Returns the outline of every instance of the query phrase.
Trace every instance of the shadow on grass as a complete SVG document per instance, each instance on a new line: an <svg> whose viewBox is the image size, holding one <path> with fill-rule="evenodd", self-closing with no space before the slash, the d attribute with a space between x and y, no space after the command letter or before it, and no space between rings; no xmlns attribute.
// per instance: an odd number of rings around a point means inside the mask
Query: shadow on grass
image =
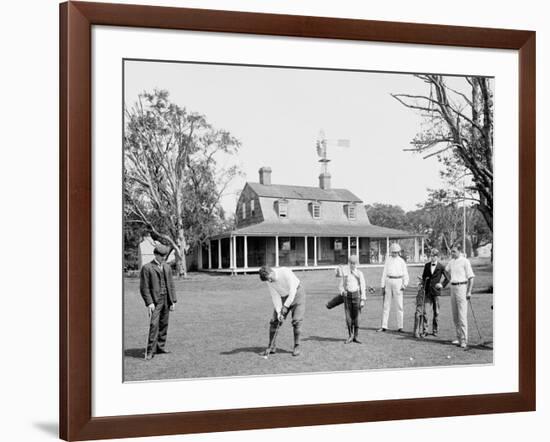
<svg viewBox="0 0 550 442"><path fill-rule="evenodd" d="M125 357L130 357L138 359L144 359L145 355L145 350L142 346L142 348L139 348L125 349L124 353Z"/></svg>
<svg viewBox="0 0 550 442"><path fill-rule="evenodd" d="M326 337L318 336L310 336L301 340L305 341L309 341L328 342L341 342L346 340L343 338Z"/></svg>
<svg viewBox="0 0 550 442"><path fill-rule="evenodd" d="M242 353L250 353L259 354L265 351L267 347L254 346L256 347L243 347L220 353L222 355L232 355ZM290 351L278 348L277 349L277 353L293 353Z"/></svg>

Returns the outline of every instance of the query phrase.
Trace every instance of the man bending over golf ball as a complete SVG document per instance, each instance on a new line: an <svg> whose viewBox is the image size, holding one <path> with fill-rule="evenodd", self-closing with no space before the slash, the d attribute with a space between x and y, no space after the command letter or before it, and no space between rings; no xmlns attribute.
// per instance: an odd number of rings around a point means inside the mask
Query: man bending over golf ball
<svg viewBox="0 0 550 442"><path fill-rule="evenodd" d="M270 320L269 337L269 347L263 354L265 357L276 352L276 339L279 328L289 312L291 312L294 337L294 343L293 356L299 356L301 352L300 343L301 326L305 312L306 293L300 281L290 269L284 267L276 268L272 268L265 266L259 269L260 280L266 282L271 295L274 308L272 319Z"/></svg>

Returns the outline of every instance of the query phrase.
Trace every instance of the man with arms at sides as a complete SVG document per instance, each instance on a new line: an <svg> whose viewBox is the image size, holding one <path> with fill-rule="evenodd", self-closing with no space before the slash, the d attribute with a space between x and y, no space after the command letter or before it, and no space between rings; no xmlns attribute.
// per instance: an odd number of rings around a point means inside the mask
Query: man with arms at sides
<svg viewBox="0 0 550 442"><path fill-rule="evenodd" d="M451 253L452 258L447 265L445 269L450 275L451 291L451 306L457 339L453 341L453 344L458 345L462 348L466 348L468 340L468 331L467 316L468 302L470 299L475 275L474 274L469 260L461 254L459 246L453 246Z"/></svg>
<svg viewBox="0 0 550 442"><path fill-rule="evenodd" d="M155 354L161 354L170 353L165 348L167 336L169 317L169 312L174 311L177 300L171 268L165 261L170 249L163 245L157 245L154 250L154 259L142 267L140 275L140 292L146 306L150 320L148 340L145 357L146 360L151 360Z"/></svg>
<svg viewBox="0 0 550 442"><path fill-rule="evenodd" d="M393 302L397 318L397 332L403 332L403 292L409 282L409 276L406 263L399 255L401 249L398 243L393 243L390 247L390 256L387 256L384 267L381 281L381 285L383 297L383 312L381 326L377 331L385 332L388 327L388 322L391 305Z"/></svg>
<svg viewBox="0 0 550 442"><path fill-rule="evenodd" d="M346 317L346 323L348 330L348 337L345 343L348 344L352 342L361 343L358 338L359 330L359 317L361 309L364 307L366 299L366 285L363 273L357 268L358 258L355 254L349 257L348 266L341 268L339 291L344 300L344 306Z"/></svg>
<svg viewBox="0 0 550 442"><path fill-rule="evenodd" d="M439 261L439 251L434 248L430 254L430 261L425 264L423 271L422 277L423 295L421 300L417 298L417 302L415 316L415 325L414 336L418 338L427 334L427 317L426 306L431 305L433 310L432 333L434 336L438 336L439 326L439 318L440 306L439 299L442 289L447 286L450 281L443 265Z"/></svg>
<svg viewBox="0 0 550 442"><path fill-rule="evenodd" d="M289 269L284 267L276 268L272 268L265 266L259 269L260 280L266 282L271 296L274 308L272 319L270 320L269 339L269 346L264 355L271 353L275 353L275 348L276 331L290 311L292 315L292 323L294 335L294 343L293 356L299 356L301 353L300 341L301 327L304 317L305 312L306 294L304 289L296 275Z"/></svg>

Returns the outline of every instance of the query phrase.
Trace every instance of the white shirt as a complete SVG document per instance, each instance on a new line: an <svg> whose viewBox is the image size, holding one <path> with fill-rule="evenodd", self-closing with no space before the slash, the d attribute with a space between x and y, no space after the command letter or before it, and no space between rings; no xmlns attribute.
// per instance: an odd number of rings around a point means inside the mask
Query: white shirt
<svg viewBox="0 0 550 442"><path fill-rule="evenodd" d="M381 287L384 288L385 286L387 277L392 277L399 276L403 278L402 281L404 286L407 286L409 282L409 276L406 263L400 256L395 257L389 256L386 259L382 276L381 283Z"/></svg>
<svg viewBox="0 0 550 442"><path fill-rule="evenodd" d="M366 285L363 273L357 268L352 272L350 266L344 266L340 267L341 271L340 275L339 290L341 293L345 291L352 292L360 291L361 299L366 300Z"/></svg>
<svg viewBox="0 0 550 442"><path fill-rule="evenodd" d="M450 273L451 279L451 283L466 282L471 278L475 277L469 260L462 256L456 259L452 259L446 266L445 270Z"/></svg>
<svg viewBox="0 0 550 442"><path fill-rule="evenodd" d="M282 297L288 297L285 302L285 305L288 309L294 300L300 281L290 269L284 267L273 269L275 273L275 282L267 282L268 287L271 295L275 311L279 314L282 307Z"/></svg>
<svg viewBox="0 0 550 442"><path fill-rule="evenodd" d="M430 270L433 275L435 268L436 270L437 262L433 263L435 262L431 262L431 266Z"/></svg>

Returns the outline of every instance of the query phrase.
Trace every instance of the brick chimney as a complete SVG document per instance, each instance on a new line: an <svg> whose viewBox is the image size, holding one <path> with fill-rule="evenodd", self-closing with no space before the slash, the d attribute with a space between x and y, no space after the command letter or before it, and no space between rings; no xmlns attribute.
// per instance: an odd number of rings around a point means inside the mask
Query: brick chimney
<svg viewBox="0 0 550 442"><path fill-rule="evenodd" d="M328 190L331 188L331 177L330 173L326 172L324 172L319 175L319 186L321 189Z"/></svg>
<svg viewBox="0 0 550 442"><path fill-rule="evenodd" d="M269 167L263 167L259 169L259 182L264 185L271 185L271 175L272 169Z"/></svg>

